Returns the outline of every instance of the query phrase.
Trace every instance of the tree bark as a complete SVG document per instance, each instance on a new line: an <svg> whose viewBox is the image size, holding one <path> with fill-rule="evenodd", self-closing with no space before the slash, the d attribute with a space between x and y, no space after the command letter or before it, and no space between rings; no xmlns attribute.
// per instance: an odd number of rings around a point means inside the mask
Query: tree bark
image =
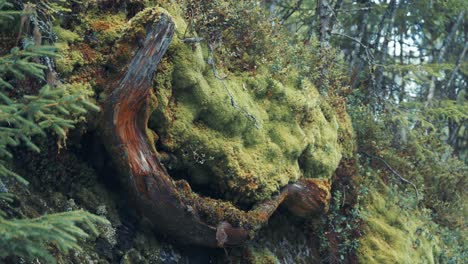
<svg viewBox="0 0 468 264"><path fill-rule="evenodd" d="M380 21L377 27L376 34L376 36L374 40L372 46L375 48L373 49L377 49L379 45L379 41L385 25L385 22L388 17L388 16L392 14L396 8L396 0L391 0Z"/></svg>
<svg viewBox="0 0 468 264"><path fill-rule="evenodd" d="M381 105L381 101L384 100L385 95L384 94L387 90L383 88L384 84L384 70L383 65L385 65L388 55L388 46L389 42L390 34L394 26L396 12L405 1L401 1L397 8L396 1L391 1L387 10L389 14L390 20L384 32L383 36L384 40L380 48L380 60L379 64L381 65L376 68L376 80L373 89L374 99L377 99L378 105ZM375 39L375 47L378 48L379 39ZM380 38L380 30L377 37Z"/></svg>
<svg viewBox="0 0 468 264"><path fill-rule="evenodd" d="M443 60L446 51L452 40L452 39L456 32L463 19L465 12L466 11L461 11L458 16L449 33L446 38L445 38L442 46L437 59L436 63L440 64ZM435 93L435 87L436 77L432 76L430 84L426 102L426 106L429 105L433 98Z"/></svg>
<svg viewBox="0 0 468 264"><path fill-rule="evenodd" d="M359 75L362 69L362 62L358 64L362 53L363 46L361 43L365 42L364 39L367 34L367 29L370 10L371 4L370 0L362 1L363 5L365 3L366 8L360 18L361 22L358 29L358 35L356 39L359 40L354 42L354 47L351 53L351 57L350 70L353 72L350 72L351 77L350 86L353 88L355 88L359 82ZM372 62L367 61L371 64Z"/></svg>
<svg viewBox="0 0 468 264"><path fill-rule="evenodd" d="M330 26L330 19L332 15L331 12L331 8L329 4L328 0L317 0L317 11L319 22L319 37L320 45L322 48L326 48L330 47L330 30L329 32Z"/></svg>
<svg viewBox="0 0 468 264"><path fill-rule="evenodd" d="M465 55L468 49L468 42L466 42L462 51L458 58L454 68L446 85L445 86L444 90L446 90L446 94L447 94L449 99L454 100L456 100L458 92L454 89L450 89L455 78L461 65L464 60Z"/></svg>
<svg viewBox="0 0 468 264"><path fill-rule="evenodd" d="M331 15L330 21L329 23L328 34L330 35L334 27L335 23L337 20L337 15L340 10L343 3L343 0L337 0L333 8L333 12Z"/></svg>
<svg viewBox="0 0 468 264"><path fill-rule="evenodd" d="M152 138L153 132L146 126L153 107L152 94L153 77L158 64L168 48L174 33L174 23L168 15L162 13L157 20L146 26L147 34L142 46L136 53L128 65L127 70L117 86L111 93L103 106L103 113L100 125L102 139L118 170L121 181L127 191L132 203L144 218L148 219L156 230L180 243L212 247L222 247L239 245L249 239L258 228L265 224L281 203L285 202L286 207L293 213L300 216L306 216L326 210L330 195L328 182L304 179L285 187L278 195L258 205L252 211L242 211L228 202L200 196L193 192L186 181L174 181L160 162Z"/></svg>

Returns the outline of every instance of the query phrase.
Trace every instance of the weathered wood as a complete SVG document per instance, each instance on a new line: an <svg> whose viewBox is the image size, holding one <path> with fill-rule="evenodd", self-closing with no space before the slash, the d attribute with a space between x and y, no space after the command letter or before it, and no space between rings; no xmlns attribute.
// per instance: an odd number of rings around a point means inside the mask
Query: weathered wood
<svg viewBox="0 0 468 264"><path fill-rule="evenodd" d="M174 24L169 16L163 13L147 30L147 35L142 47L138 50L129 64L126 72L118 85L112 92L104 104L103 119L101 123L102 138L117 167L123 184L127 189L130 198L143 217L147 218L159 232L181 243L213 247L235 246L241 244L252 236L253 232L264 224L283 201L290 205L293 213L298 211L303 216L314 210L322 210L328 201L329 195L328 189L315 188L315 182L304 180L288 186L278 195L247 212L238 209L229 203L199 196L193 192L185 181L174 182L158 159L157 152L151 139L151 132L147 125L152 110L151 101L151 93L154 74L158 64L168 48L174 33ZM224 214L222 210L230 212Z"/></svg>
<svg viewBox="0 0 468 264"><path fill-rule="evenodd" d="M168 48L174 32L174 22L166 15L162 14L160 19L149 31L143 45L129 64L127 72L116 89L111 93L104 106L103 138L110 153L114 159L120 173L134 203L142 214L146 217L162 232L176 239L189 243L212 246L217 244L216 237L216 228L205 224L199 220L195 213L188 212L181 201L176 188L165 169L158 160L153 144L148 136L147 124L150 113L150 92L156 67Z"/></svg>

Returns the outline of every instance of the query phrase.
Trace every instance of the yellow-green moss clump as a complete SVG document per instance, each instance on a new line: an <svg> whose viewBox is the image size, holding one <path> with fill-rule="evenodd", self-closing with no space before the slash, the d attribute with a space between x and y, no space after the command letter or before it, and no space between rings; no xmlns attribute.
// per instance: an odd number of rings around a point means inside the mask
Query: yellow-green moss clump
<svg viewBox="0 0 468 264"><path fill-rule="evenodd" d="M431 225L424 213L418 209L404 209L397 205L398 200L397 193L390 193L391 190L387 187L382 187L384 190L378 191L372 188L368 197L365 198L364 218L365 222L365 234L359 241L359 245L358 253L359 263L369 263L390 264L399 263L403 264L410 263L438 263L438 256L441 250L438 246L438 237L433 233ZM407 205L406 206L411 207L414 205Z"/></svg>
<svg viewBox="0 0 468 264"><path fill-rule="evenodd" d="M176 155L165 164L172 171L176 171L191 179L192 183L211 186L226 198L231 200L250 203L268 198L289 182L297 180L301 177L330 178L342 156L342 145L339 141L338 129L351 129L349 124L340 124L335 112L308 81L292 80L288 83L283 83L275 79L268 71L259 69L254 77L251 73L230 73L224 80L215 74L212 63L208 63L210 56L203 44L185 44L180 40L187 26L179 19L175 19L177 31L167 55L167 59L162 61L159 72L155 78L155 93L158 101L157 108L152 117L151 126L159 135L158 149Z"/></svg>
<svg viewBox="0 0 468 264"><path fill-rule="evenodd" d="M68 74L72 73L75 68L75 67L84 65L85 61L80 51L72 50L67 46L65 46L64 49L59 49L59 53L62 57L57 58L55 62L56 62L56 67L59 73L64 74Z"/></svg>
<svg viewBox="0 0 468 264"><path fill-rule="evenodd" d="M121 12L113 14L114 13L103 14L99 12L91 16L86 17L86 22L89 28L100 45L113 44L121 35L123 29L127 21L125 14Z"/></svg>
<svg viewBox="0 0 468 264"><path fill-rule="evenodd" d="M245 257L244 261L249 264L274 264L279 263L279 261L271 251L267 249L263 248L248 247L245 249L244 256Z"/></svg>

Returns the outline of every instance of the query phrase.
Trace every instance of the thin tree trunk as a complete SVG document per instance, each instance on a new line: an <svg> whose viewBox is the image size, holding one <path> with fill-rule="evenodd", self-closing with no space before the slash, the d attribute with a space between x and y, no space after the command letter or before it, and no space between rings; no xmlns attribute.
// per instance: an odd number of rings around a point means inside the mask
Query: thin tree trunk
<svg viewBox="0 0 468 264"><path fill-rule="evenodd" d="M354 88L358 82L360 76L358 76L362 69L362 64L358 65L356 64L360 59L362 52L363 46L360 44L364 42L364 38L367 34L367 28L368 20L370 12L370 7L371 3L370 0L364 0L363 3L365 3L367 8L364 11L361 18L360 17L361 22L359 26L358 31L357 41L354 42L354 47L350 57L352 57L350 65L351 75L351 81L350 86Z"/></svg>
<svg viewBox="0 0 468 264"><path fill-rule="evenodd" d="M439 53L436 63L440 63L442 62L445 55L445 53L453 38L460 24L463 19L465 12L466 11L461 11L447 36L444 40L443 44ZM435 87L436 77L432 76L428 93L426 103L426 107L431 102L434 96L435 92Z"/></svg>
<svg viewBox="0 0 468 264"><path fill-rule="evenodd" d="M406 28L403 28L403 30L401 30L399 41L400 51L399 62L400 60L400 65L403 65L404 63L404 34L406 34L402 32L406 32ZM402 69L400 76L401 76L401 82L402 82L399 88L399 93L398 98L399 103L403 102L403 101L405 97L405 88L406 82L404 77L405 71L404 73Z"/></svg>
<svg viewBox="0 0 468 264"><path fill-rule="evenodd" d="M457 98L458 92L455 88L451 89L453 80L454 80L461 65L464 59L466 53L468 49L468 42L466 42L464 46L463 50L458 58L449 80L445 86L444 90L446 90L446 94L448 94L448 98L452 100L456 100ZM461 124L457 123L453 120L448 120L449 136L446 142L453 147L454 153L457 156L459 152L458 139L458 135L460 130L464 123ZM461 89L466 89L465 87Z"/></svg>
<svg viewBox="0 0 468 264"><path fill-rule="evenodd" d="M386 91L383 89L384 73L384 66L386 62L388 55L388 47L390 34L393 28L395 19L396 12L400 7L404 1L401 1L398 7L396 5L396 1L391 1L387 10L389 14L390 20L384 31L384 40L380 48L380 59L379 64L381 65L377 67L376 72L376 80L375 84L373 88L373 95L374 99L378 99L379 100L383 99L382 94ZM376 38L375 46L377 49L379 40ZM380 30L377 37L380 38Z"/></svg>
<svg viewBox="0 0 468 264"><path fill-rule="evenodd" d="M376 34L377 34L373 42L372 46L376 49L378 48L381 35L384 29L386 19L389 16L393 13L396 8L396 0L391 0L380 21L377 27Z"/></svg>
<svg viewBox="0 0 468 264"><path fill-rule="evenodd" d="M330 26L331 10L328 0L317 0L317 11L319 22L319 39L320 45L322 48L326 48L330 47L330 30L329 32Z"/></svg>
<svg viewBox="0 0 468 264"><path fill-rule="evenodd" d="M447 90L447 92L449 99L455 100L457 95L457 91L454 89L450 90L453 80L454 82L455 77L457 74L462 62L463 62L465 55L468 49L468 42L466 42L462 51L462 52L458 58L454 68L446 85L445 86L444 90Z"/></svg>
<svg viewBox="0 0 468 264"><path fill-rule="evenodd" d="M337 20L337 15L342 6L343 0L337 0L337 1L334 6L333 11L331 15L328 30L328 34L331 35L331 33Z"/></svg>

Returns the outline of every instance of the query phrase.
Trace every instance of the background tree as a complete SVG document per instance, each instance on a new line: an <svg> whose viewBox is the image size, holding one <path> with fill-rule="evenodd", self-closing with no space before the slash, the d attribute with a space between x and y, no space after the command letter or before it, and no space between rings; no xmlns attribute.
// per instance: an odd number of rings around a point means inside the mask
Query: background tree
<svg viewBox="0 0 468 264"><path fill-rule="evenodd" d="M464 213L466 209L462 201L466 199L464 175L467 171L467 127L468 120L466 55L467 49L467 8L466 1L455 0L445 1L385 0L372 1L364 0L306 1L291 0L287 1L265 1L268 8L280 22L306 42L316 39L321 43L321 48L330 46L340 50L348 71L348 88L342 89L340 94L346 97L357 135L359 152L363 162L371 162L371 166L387 171L395 177L403 175L425 195L419 197L427 208L431 209L433 219L444 227L448 227L456 238L465 231Z"/></svg>

